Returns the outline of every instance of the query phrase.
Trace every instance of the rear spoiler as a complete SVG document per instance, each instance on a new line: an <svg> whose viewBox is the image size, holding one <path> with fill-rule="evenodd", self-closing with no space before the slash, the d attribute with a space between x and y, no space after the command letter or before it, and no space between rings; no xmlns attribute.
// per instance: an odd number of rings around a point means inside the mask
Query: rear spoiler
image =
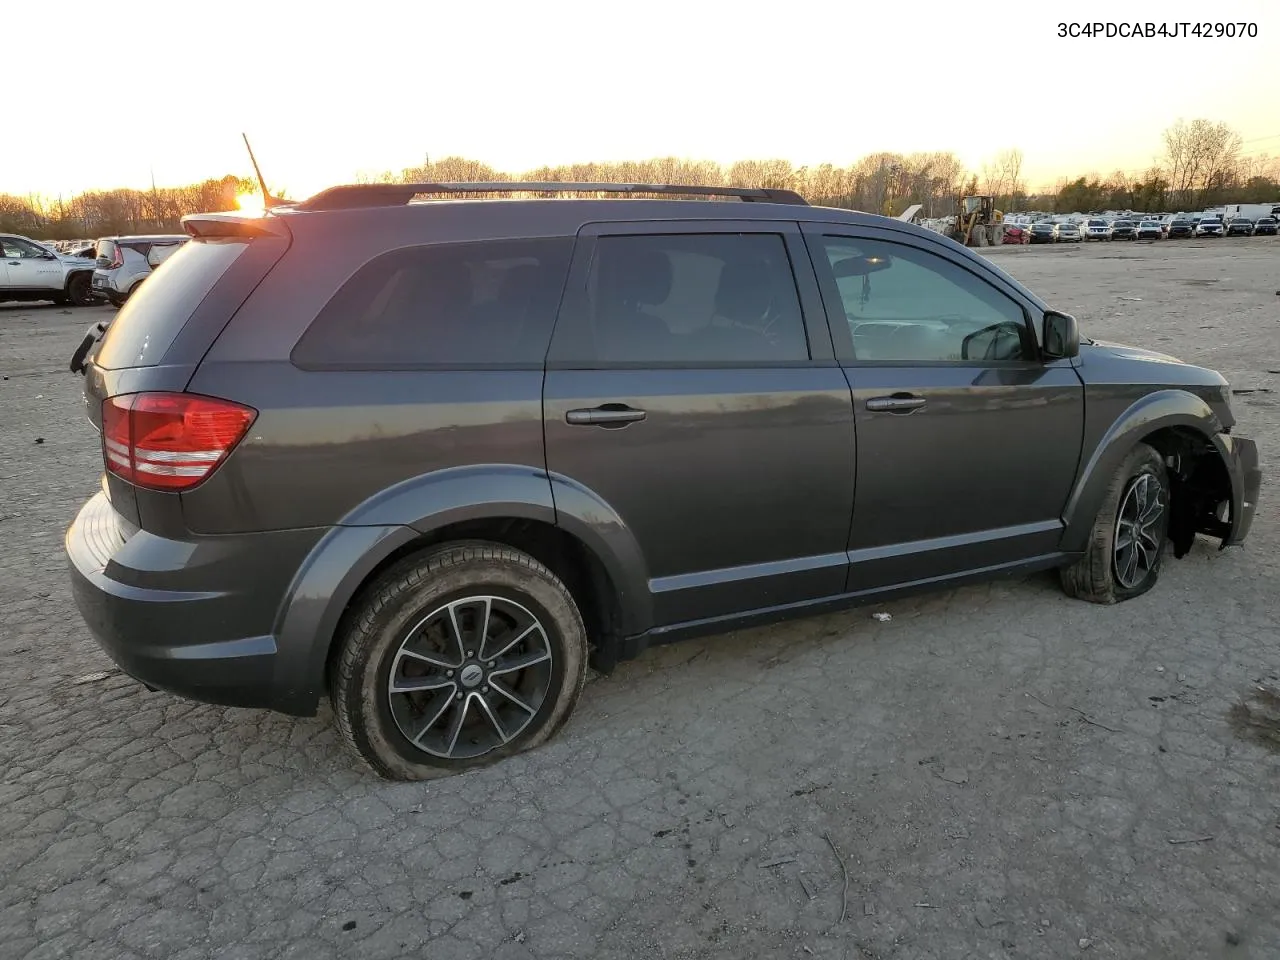
<svg viewBox="0 0 1280 960"><path fill-rule="evenodd" d="M249 216L237 213L208 213L184 216L181 221L184 231L193 238L236 238L271 237L291 239L291 233L282 221L272 216Z"/></svg>

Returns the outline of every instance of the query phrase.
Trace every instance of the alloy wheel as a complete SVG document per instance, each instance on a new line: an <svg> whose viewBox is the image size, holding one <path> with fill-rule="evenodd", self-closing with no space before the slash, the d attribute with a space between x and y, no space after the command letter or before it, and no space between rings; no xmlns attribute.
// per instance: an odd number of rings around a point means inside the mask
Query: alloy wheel
<svg viewBox="0 0 1280 960"><path fill-rule="evenodd" d="M1165 511L1163 484L1151 473L1142 473L1131 482L1121 502L1116 521L1113 561L1116 579L1125 589L1134 589L1150 575L1158 557L1162 532L1161 521Z"/></svg>
<svg viewBox="0 0 1280 960"><path fill-rule="evenodd" d="M495 596L470 596L441 605L416 623L406 634L393 657L387 686L390 712L401 734L415 747L435 757L451 760L470 760L503 746L525 731L544 703L551 688L553 657L549 635L537 616L518 602Z"/></svg>

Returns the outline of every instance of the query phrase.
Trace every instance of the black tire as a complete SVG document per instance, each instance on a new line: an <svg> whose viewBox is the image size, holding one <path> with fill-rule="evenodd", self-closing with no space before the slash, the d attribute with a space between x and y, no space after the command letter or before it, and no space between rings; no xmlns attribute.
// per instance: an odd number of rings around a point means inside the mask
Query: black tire
<svg viewBox="0 0 1280 960"><path fill-rule="evenodd" d="M116 294L108 294L107 299L111 305L118 309L122 307L126 301L127 298Z"/></svg>
<svg viewBox="0 0 1280 960"><path fill-rule="evenodd" d="M1095 522L1083 557L1071 566L1061 570L1061 586L1069 596L1100 604L1114 604L1142 595L1157 582L1166 545L1170 510L1170 485L1164 461L1158 452L1146 444L1138 444L1125 459L1115 473ZM1131 497L1138 498L1137 484L1150 490L1153 483L1158 485L1159 515L1143 526L1148 536L1138 538L1130 533L1135 543L1148 545L1131 551L1129 555L1139 558L1133 571L1120 570L1125 550L1117 551L1118 518L1123 507L1128 516ZM1146 560L1145 571L1140 565Z"/></svg>
<svg viewBox="0 0 1280 960"><path fill-rule="evenodd" d="M493 542L468 541L448 544L393 566L370 587L344 622L330 674L330 692L337 725L349 748L385 779L418 781L440 777L491 764L546 743L568 719L584 686L589 644L579 609L566 587L550 570L529 555ZM511 648L515 659L527 661L544 651L549 659L518 671L502 669ZM399 680L431 685L429 690L392 695L393 668ZM528 614L541 629L523 628L517 618L504 620L499 607ZM456 665L422 662L421 653L443 660L450 645L457 645ZM413 742L401 724L416 724L427 747ZM496 651L486 645L528 635L533 638ZM484 640L476 633L477 609L485 611ZM522 719L525 724L506 738L501 728ZM495 638L489 626L495 618L508 632ZM511 691L533 707L516 708ZM411 642L420 653L401 653ZM465 739L452 730L471 730ZM400 675L406 663L414 675ZM485 652L496 659L484 663ZM439 752L447 740L447 756ZM431 634L437 624L443 633Z"/></svg>
<svg viewBox="0 0 1280 960"><path fill-rule="evenodd" d="M91 276L86 273L80 273L72 276L67 285L66 296L74 306L89 306L93 304L96 298L91 288Z"/></svg>

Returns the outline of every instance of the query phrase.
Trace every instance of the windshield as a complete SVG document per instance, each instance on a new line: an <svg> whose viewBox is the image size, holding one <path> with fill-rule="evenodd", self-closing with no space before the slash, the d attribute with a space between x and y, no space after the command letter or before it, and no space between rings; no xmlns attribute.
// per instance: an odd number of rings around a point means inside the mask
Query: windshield
<svg viewBox="0 0 1280 960"><path fill-rule="evenodd" d="M1103 220L1090 220L1088 224L1091 227L1107 227L1107 222Z"/></svg>

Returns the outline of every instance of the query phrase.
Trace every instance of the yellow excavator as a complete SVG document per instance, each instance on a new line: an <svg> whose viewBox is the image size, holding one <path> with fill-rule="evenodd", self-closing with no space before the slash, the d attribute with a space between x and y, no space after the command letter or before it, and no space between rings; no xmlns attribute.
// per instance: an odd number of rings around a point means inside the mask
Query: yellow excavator
<svg viewBox="0 0 1280 960"><path fill-rule="evenodd" d="M981 246L996 245L1001 242L1003 213L995 208L995 201L993 196L967 196L958 199L955 214L955 222L950 235L953 239L967 246Z"/></svg>

